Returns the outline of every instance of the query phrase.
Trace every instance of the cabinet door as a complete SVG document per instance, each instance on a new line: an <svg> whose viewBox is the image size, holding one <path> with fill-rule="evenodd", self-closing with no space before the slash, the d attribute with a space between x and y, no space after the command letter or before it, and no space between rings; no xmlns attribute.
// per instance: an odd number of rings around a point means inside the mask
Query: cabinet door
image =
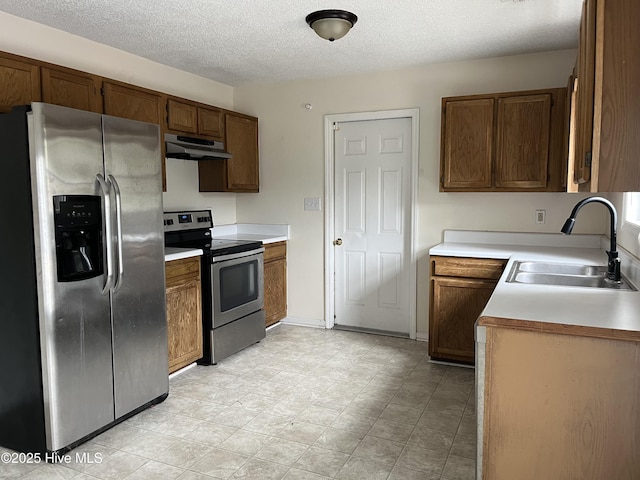
<svg viewBox="0 0 640 480"><path fill-rule="evenodd" d="M41 100L41 89L39 68L38 66L9 55L0 55L0 113L10 112L13 106L30 104L29 103Z"/></svg>
<svg viewBox="0 0 640 480"><path fill-rule="evenodd" d="M492 149L494 133L493 127L494 98L448 101L443 106L441 160L441 190L467 188L490 188L492 184L492 161L493 153Z"/></svg>
<svg viewBox="0 0 640 480"><path fill-rule="evenodd" d="M225 113L226 148L234 157L226 162L227 166L227 180L226 191L259 192L258 129L258 123L257 119L244 116L240 116L230 113Z"/></svg>
<svg viewBox="0 0 640 480"><path fill-rule="evenodd" d="M445 360L453 360L473 364L475 352L474 324L490 298L496 284L494 280L467 279L444 277L432 277L432 297L430 321L429 354L433 358Z"/></svg>
<svg viewBox="0 0 640 480"><path fill-rule="evenodd" d="M167 262L166 267L166 274L167 288L166 295L169 361L169 374L201 358L203 354L203 342L201 305L200 260L197 257Z"/></svg>
<svg viewBox="0 0 640 480"><path fill-rule="evenodd" d="M591 168L590 164L592 149L593 128L594 100L596 24L596 0L586 0L584 4L581 23L577 67L576 117L574 181L579 184L588 182L591 177Z"/></svg>
<svg viewBox="0 0 640 480"><path fill-rule="evenodd" d="M44 102L98 113L102 113L102 98L100 94L101 82L101 78L85 73L42 67L42 98Z"/></svg>
<svg viewBox="0 0 640 480"><path fill-rule="evenodd" d="M162 97L159 93L129 85L109 82L105 81L103 85L104 91L104 113L110 115L161 125L161 120L163 116L163 107Z"/></svg>
<svg viewBox="0 0 640 480"><path fill-rule="evenodd" d="M541 94L539 95L517 96L498 99L495 175L495 185L499 188L542 188L547 187L550 137L551 94Z"/></svg>
<svg viewBox="0 0 640 480"><path fill-rule="evenodd" d="M224 115L221 109L198 107L198 133L202 135L208 136L220 141L224 141Z"/></svg>
<svg viewBox="0 0 640 480"><path fill-rule="evenodd" d="M198 133L198 127L197 123L198 119L197 110L197 106L169 99L167 103L168 117L168 129L189 133Z"/></svg>
<svg viewBox="0 0 640 480"><path fill-rule="evenodd" d="M277 242L279 243L265 245L264 282L264 307L267 327L286 317L287 307L286 257L286 242Z"/></svg>

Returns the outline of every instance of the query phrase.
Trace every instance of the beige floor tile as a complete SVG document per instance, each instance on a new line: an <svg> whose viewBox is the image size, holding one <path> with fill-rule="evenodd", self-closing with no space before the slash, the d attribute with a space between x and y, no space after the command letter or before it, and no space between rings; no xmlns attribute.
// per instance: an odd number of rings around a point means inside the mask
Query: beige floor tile
<svg viewBox="0 0 640 480"><path fill-rule="evenodd" d="M475 460L476 456L476 436L474 435L471 436L458 434L455 438L452 446L450 452L453 455L469 458Z"/></svg>
<svg viewBox="0 0 640 480"><path fill-rule="evenodd" d="M342 412L343 413L338 416L331 426L335 428L341 429L364 435L368 432L375 422L377 418L369 416Z"/></svg>
<svg viewBox="0 0 640 480"><path fill-rule="evenodd" d="M455 414L436 412L424 410L425 411L420 418L417 424L419 426L428 428L437 431L455 434L457 431L461 421L462 415L461 413Z"/></svg>
<svg viewBox="0 0 640 480"><path fill-rule="evenodd" d="M48 471L25 468L13 474L30 475L32 480L45 477L84 480L158 478L197 480L245 478L300 480L320 480L329 478L367 480L467 480L475 468L475 425L474 370L428 362L426 343L404 339L333 330L323 330L281 325L268 331L265 340L222 361L217 366L197 366L170 380L170 395L166 401L137 415L75 450L88 456L102 454L102 464L73 463L66 470ZM1 465L0 478L6 477L7 465Z"/></svg>
<svg viewBox="0 0 640 480"><path fill-rule="evenodd" d="M387 479L392 469L392 467L383 463L370 459L358 457L351 457L345 464L335 478L342 480L383 480Z"/></svg>
<svg viewBox="0 0 640 480"><path fill-rule="evenodd" d="M314 443L324 431L327 427L304 422L299 422L294 420L282 429L277 435L279 437L287 440L309 445Z"/></svg>
<svg viewBox="0 0 640 480"><path fill-rule="evenodd" d="M239 429L238 428L207 422L202 422L197 428L184 437L187 440L212 446L217 446L228 438Z"/></svg>
<svg viewBox="0 0 640 480"><path fill-rule="evenodd" d="M400 467L394 467L394 468L388 478L388 480L440 480L440 475L432 473L416 471L411 470Z"/></svg>
<svg viewBox="0 0 640 480"><path fill-rule="evenodd" d="M283 480L324 480L329 479L332 477L327 477L310 472L297 469L293 468L283 477Z"/></svg>
<svg viewBox="0 0 640 480"><path fill-rule="evenodd" d="M166 435L156 432L148 432L138 437L132 442L124 446L121 450L129 453L149 459L153 459L161 452L167 449L180 440L175 437Z"/></svg>
<svg viewBox="0 0 640 480"><path fill-rule="evenodd" d="M183 469L152 461L149 461L141 467L125 478L128 480L147 480L151 479L158 480L174 480L184 473Z"/></svg>
<svg viewBox="0 0 640 480"><path fill-rule="evenodd" d="M69 480L76 477L81 473L76 470L74 470L62 465L42 463L34 466L37 467L21 476L19 476L20 479L33 480ZM18 476L10 476L4 477L5 473L4 464L0 468L0 478L18 478Z"/></svg>
<svg viewBox="0 0 640 480"><path fill-rule="evenodd" d="M190 468L191 470L220 479L226 479L230 477L248 461L250 457L225 450L214 448Z"/></svg>
<svg viewBox="0 0 640 480"><path fill-rule="evenodd" d="M379 417L383 419L400 423L405 423L411 425L415 425L420 418L423 412L423 408L417 408L393 404L390 403L385 409Z"/></svg>
<svg viewBox="0 0 640 480"><path fill-rule="evenodd" d="M291 423L292 418L286 416L274 415L270 413L262 413L243 426L243 430L252 431L268 435L275 435L280 432L283 428Z"/></svg>
<svg viewBox="0 0 640 480"><path fill-rule="evenodd" d="M208 453L213 450L212 446L190 441L181 438L180 440L168 448L159 453L153 458L155 461L182 468L188 468L204 457Z"/></svg>
<svg viewBox="0 0 640 480"><path fill-rule="evenodd" d="M395 466L411 470L420 471L432 474L441 474L447 459L447 453L430 450L410 445L406 445Z"/></svg>
<svg viewBox="0 0 640 480"><path fill-rule="evenodd" d="M335 420L340 413L339 411L328 408L315 405L310 405L296 417L296 420L314 424L328 426Z"/></svg>
<svg viewBox="0 0 640 480"><path fill-rule="evenodd" d="M418 424L413 431L407 442L407 444L415 446L445 453L449 452L454 440L454 434L435 430Z"/></svg>
<svg viewBox="0 0 640 480"><path fill-rule="evenodd" d="M310 447L300 458L294 465L295 468L312 472L320 475L324 475L330 477L334 477L340 470L349 458L349 455L335 451L316 447Z"/></svg>
<svg viewBox="0 0 640 480"><path fill-rule="evenodd" d="M388 440L367 435L360 443L352 455L355 457L360 457L386 464L392 467L399 457L403 449L403 443L395 442Z"/></svg>
<svg viewBox="0 0 640 480"><path fill-rule="evenodd" d="M368 432L369 435L397 442L406 443L410 436L413 430L413 425L402 423L394 422L382 419L378 419Z"/></svg>
<svg viewBox="0 0 640 480"><path fill-rule="evenodd" d="M316 441L313 445L323 448L337 451L348 454L352 454L362 439L364 435L346 430L330 427L325 430Z"/></svg>
<svg viewBox="0 0 640 480"><path fill-rule="evenodd" d="M255 458L250 460L241 467L231 478L235 479L256 480L278 480L282 479L288 470L288 467L275 463Z"/></svg>
<svg viewBox="0 0 640 480"><path fill-rule="evenodd" d="M449 455L442 473L442 478L448 480L475 480L475 470L476 464L475 460L463 457L453 455Z"/></svg>
<svg viewBox="0 0 640 480"><path fill-rule="evenodd" d="M258 414L252 409L248 409L241 406L232 405L214 417L211 423L216 423L228 426L240 428L255 418Z"/></svg>
<svg viewBox="0 0 640 480"><path fill-rule="evenodd" d="M257 433L243 430L238 430L223 442L220 444L219 448L226 449L238 453L251 456L255 454L270 440L269 436Z"/></svg>
<svg viewBox="0 0 640 480"><path fill-rule="evenodd" d="M98 463L86 469L84 473L102 480L122 480L146 463L146 459L124 452L118 451L108 456L100 463Z"/></svg>
<svg viewBox="0 0 640 480"><path fill-rule="evenodd" d="M308 445L298 443L276 438L270 438L258 452L253 457L286 465L292 465L309 449Z"/></svg>

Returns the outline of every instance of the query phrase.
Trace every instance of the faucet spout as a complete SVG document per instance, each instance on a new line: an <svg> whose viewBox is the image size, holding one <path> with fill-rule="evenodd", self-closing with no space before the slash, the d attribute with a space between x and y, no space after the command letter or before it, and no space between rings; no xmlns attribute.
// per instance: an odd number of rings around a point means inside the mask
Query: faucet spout
<svg viewBox="0 0 640 480"><path fill-rule="evenodd" d="M603 204L608 210L610 214L610 248L607 252L608 260L607 279L617 282L621 282L621 271L620 259L618 258L617 245L617 212L614 205L608 200L602 197L589 197L577 203L574 207L569 217L566 221L561 230L562 234L571 234L575 223L576 217L580 209L586 204L595 202Z"/></svg>

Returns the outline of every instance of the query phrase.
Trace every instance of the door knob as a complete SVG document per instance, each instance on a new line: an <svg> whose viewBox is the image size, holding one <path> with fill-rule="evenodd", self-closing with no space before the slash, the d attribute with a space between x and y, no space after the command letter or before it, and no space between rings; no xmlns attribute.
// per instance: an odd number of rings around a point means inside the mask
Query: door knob
<svg viewBox="0 0 640 480"><path fill-rule="evenodd" d="M342 245L343 241L341 238L339 238L333 241L334 245L338 246Z"/></svg>

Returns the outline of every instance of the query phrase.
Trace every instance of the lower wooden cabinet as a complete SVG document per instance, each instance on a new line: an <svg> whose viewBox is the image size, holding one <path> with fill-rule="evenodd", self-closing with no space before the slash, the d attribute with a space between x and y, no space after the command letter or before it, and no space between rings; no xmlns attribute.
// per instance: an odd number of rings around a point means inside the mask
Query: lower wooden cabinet
<svg viewBox="0 0 640 480"><path fill-rule="evenodd" d="M285 241L265 245L264 260L264 306L266 321L266 326L271 325L286 317L287 311L286 243Z"/></svg>
<svg viewBox="0 0 640 480"><path fill-rule="evenodd" d="M169 355L168 368L171 373L203 357L202 311L200 257L192 257L184 259L170 261L165 263L166 281L166 296L168 335L168 349Z"/></svg>
<svg viewBox="0 0 640 480"><path fill-rule="evenodd" d="M490 298L506 264L504 260L451 257L431 257L431 286L429 332L429 355L434 359L472 364L475 360L474 324Z"/></svg>

